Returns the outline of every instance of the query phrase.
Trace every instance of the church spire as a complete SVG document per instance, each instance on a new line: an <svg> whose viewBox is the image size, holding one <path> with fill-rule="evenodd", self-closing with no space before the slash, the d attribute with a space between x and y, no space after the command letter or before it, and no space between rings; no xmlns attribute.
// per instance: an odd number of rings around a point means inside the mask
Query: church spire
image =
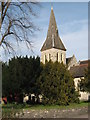
<svg viewBox="0 0 90 120"><path fill-rule="evenodd" d="M47 36L46 40L41 49L41 51L42 51L53 48L64 50L66 51L66 50L59 36L58 31L58 30L55 18L53 10L53 8L51 5L51 11L49 24Z"/></svg>
<svg viewBox="0 0 90 120"><path fill-rule="evenodd" d="M53 10L53 6L51 6L51 10Z"/></svg>

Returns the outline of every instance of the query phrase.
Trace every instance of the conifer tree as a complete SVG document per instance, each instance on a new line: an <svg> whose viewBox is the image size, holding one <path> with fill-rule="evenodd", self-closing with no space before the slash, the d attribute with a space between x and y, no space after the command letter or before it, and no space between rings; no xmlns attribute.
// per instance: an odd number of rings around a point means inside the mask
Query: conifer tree
<svg viewBox="0 0 90 120"><path fill-rule="evenodd" d="M50 61L51 62L48 62L44 65L43 70L38 80L38 84L41 91L41 93L43 96L43 103L46 104L52 104L67 105L70 103L77 102L79 102L78 95L79 95L78 92L75 91L75 88L73 79L70 74L68 70L66 68L64 64L62 62L61 64L57 62L54 63Z"/></svg>

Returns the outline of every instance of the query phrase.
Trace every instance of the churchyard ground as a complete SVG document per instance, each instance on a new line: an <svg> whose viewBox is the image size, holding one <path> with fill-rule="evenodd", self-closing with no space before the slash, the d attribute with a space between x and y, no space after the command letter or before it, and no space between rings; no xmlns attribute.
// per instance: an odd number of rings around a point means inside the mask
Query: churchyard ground
<svg viewBox="0 0 90 120"><path fill-rule="evenodd" d="M88 118L88 102L82 102L78 104L74 103L76 104L71 104L68 106L51 105L50 106L48 105L33 105L21 104L23 105L19 104L18 105L16 104L11 104L3 105L2 108L2 117L5 118Z"/></svg>

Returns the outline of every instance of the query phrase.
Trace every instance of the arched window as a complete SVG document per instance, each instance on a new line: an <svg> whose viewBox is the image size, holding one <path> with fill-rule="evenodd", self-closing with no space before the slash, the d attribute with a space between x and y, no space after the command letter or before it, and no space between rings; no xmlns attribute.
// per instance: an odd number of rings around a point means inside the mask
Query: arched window
<svg viewBox="0 0 90 120"><path fill-rule="evenodd" d="M47 60L47 57L45 53L44 58L44 64Z"/></svg>
<svg viewBox="0 0 90 120"><path fill-rule="evenodd" d="M45 62L47 60L47 56L45 54Z"/></svg>
<svg viewBox="0 0 90 120"><path fill-rule="evenodd" d="M51 54L49 54L49 62L51 59Z"/></svg>
<svg viewBox="0 0 90 120"><path fill-rule="evenodd" d="M61 52L61 63L63 60L63 56Z"/></svg>
<svg viewBox="0 0 90 120"><path fill-rule="evenodd" d="M58 52L57 54L57 62L58 60Z"/></svg>

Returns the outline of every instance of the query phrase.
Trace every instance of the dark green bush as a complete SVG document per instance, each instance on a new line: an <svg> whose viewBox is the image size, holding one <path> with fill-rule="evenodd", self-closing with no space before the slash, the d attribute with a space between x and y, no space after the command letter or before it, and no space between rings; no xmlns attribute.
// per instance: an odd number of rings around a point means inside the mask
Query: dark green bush
<svg viewBox="0 0 90 120"><path fill-rule="evenodd" d="M47 62L43 67L43 70L38 80L37 84L40 90L42 95L43 95L43 104L51 104L64 105L68 105L70 103L79 102L78 96L79 96L78 92L75 91L74 81L72 77L67 69L63 63L59 64L61 63L56 62L54 63L50 61L51 62Z"/></svg>

